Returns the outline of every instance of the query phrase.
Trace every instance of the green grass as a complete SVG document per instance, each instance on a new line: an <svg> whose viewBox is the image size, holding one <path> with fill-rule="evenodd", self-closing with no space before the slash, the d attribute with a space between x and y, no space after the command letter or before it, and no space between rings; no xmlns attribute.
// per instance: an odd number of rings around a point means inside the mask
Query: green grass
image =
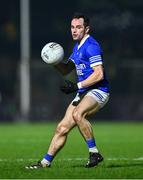
<svg viewBox="0 0 143 180"><path fill-rule="evenodd" d="M65 146L59 153L54 160L51 168L32 170L26 170L24 167L42 158L42 156L46 153L48 145L55 129L56 125L51 123L43 124L30 124L24 125L16 124L0 125L0 179L59 179L109 179L115 179L119 178L124 179L132 179L136 178L143 179L143 123L105 123L99 123L93 124L94 132L96 136L96 140L98 147L105 158L104 162L101 163L98 167L89 169L84 168L85 163L88 156L88 151L85 143L83 139L77 129L75 129L69 134L67 142ZM134 159L142 156L142 159Z"/></svg>

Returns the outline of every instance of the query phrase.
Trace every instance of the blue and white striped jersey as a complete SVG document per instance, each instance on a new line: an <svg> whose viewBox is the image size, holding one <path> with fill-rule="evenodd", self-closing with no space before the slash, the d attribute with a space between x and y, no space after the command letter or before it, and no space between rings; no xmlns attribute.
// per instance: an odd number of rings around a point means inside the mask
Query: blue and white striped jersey
<svg viewBox="0 0 143 180"><path fill-rule="evenodd" d="M69 60L73 61L75 65L79 82L80 82L88 78L93 72L92 66L93 67L97 65L102 64L103 64L103 53L97 41L92 37L88 35L88 36L85 37L80 44L80 46L77 42L73 49L73 51L70 57L69 56ZM94 85L91 86L86 88L82 88L77 91L81 93L90 89L99 89L105 92L109 92L108 83L107 78L106 80L105 71L104 74L104 79Z"/></svg>

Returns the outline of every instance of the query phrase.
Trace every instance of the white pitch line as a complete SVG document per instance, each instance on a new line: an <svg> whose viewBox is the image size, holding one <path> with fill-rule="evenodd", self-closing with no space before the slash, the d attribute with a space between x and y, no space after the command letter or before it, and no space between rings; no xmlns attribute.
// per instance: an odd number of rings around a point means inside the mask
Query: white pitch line
<svg viewBox="0 0 143 180"><path fill-rule="evenodd" d="M143 161L143 157L140 157L136 158L106 158L103 160L107 161L105 160L110 161ZM81 161L89 159L87 158L61 158L59 159L55 160L57 161ZM17 162L23 162L27 161L34 162L35 160L35 162L39 160L40 159L30 158L28 159L24 158L26 159L20 158L16 159L15 160ZM4 162L13 161L13 160L11 160L4 158L0 158L0 162Z"/></svg>
<svg viewBox="0 0 143 180"><path fill-rule="evenodd" d="M127 160L139 161L143 161L143 157L140 157L136 158L104 158L104 160L113 161L111 160L115 161L124 160L129 161ZM65 158L61 159L57 159L61 161L63 160L67 161L71 161L75 160L78 161L87 160L87 158Z"/></svg>

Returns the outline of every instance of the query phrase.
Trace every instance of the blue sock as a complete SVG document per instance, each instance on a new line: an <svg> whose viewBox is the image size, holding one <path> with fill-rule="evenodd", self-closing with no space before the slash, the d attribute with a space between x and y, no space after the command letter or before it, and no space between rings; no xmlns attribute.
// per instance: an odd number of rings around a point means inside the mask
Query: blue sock
<svg viewBox="0 0 143 180"><path fill-rule="evenodd" d="M44 157L47 161L52 162L52 161L54 157L54 156L48 154L47 153Z"/></svg>
<svg viewBox="0 0 143 180"><path fill-rule="evenodd" d="M96 144L94 139L90 139L86 141L89 149L90 148L96 147Z"/></svg>

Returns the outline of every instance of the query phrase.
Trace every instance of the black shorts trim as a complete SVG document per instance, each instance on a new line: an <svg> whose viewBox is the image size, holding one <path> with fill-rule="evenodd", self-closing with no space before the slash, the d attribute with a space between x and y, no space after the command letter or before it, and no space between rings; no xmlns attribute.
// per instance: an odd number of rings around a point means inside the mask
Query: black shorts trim
<svg viewBox="0 0 143 180"><path fill-rule="evenodd" d="M85 93L78 93L79 100L73 100L72 104L73 106L77 106L81 101L83 98L87 93L88 92L83 92Z"/></svg>

